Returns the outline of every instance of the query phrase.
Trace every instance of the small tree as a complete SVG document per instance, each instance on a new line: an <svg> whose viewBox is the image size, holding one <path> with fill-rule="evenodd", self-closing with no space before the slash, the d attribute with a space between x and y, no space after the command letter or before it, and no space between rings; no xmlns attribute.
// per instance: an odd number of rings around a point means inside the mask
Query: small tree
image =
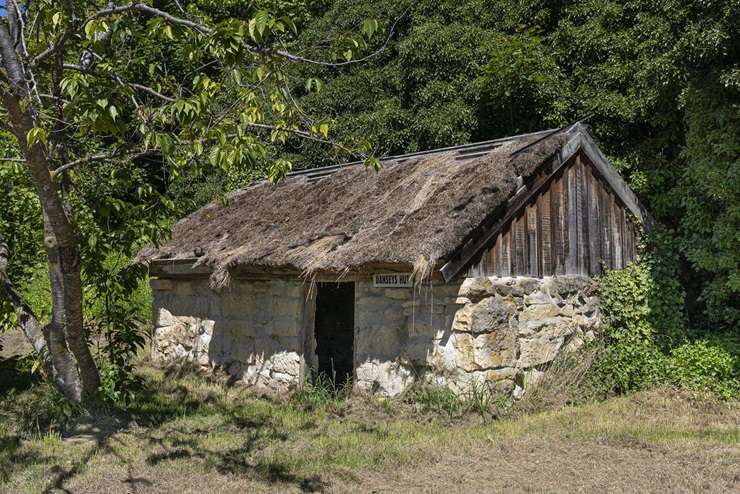
<svg viewBox="0 0 740 494"><path fill-rule="evenodd" d="M288 50L298 30L296 22L302 2L282 2L280 13L254 8L255 2L244 2L244 18L215 18L195 5L178 2L126 3L69 0L65 2L6 0L4 10L0 7L0 128L15 137L15 156L0 157L0 161L21 163L26 167L42 210L44 241L51 287L51 321L43 324L24 301L7 274L10 253L6 242L0 237L0 292L15 308L18 324L37 352L48 353L47 370L62 393L73 402L95 397L101 381L83 327L81 259L74 204L69 192L74 186L75 174L87 167L146 158L162 160L171 174L182 173L205 162L217 167L252 166L267 159L269 145L297 138L328 143L345 151L362 152L356 145L350 149L328 139L330 121L312 119L297 106L291 91L297 85L290 77L290 67L299 64L333 67L360 61L357 56L378 29L376 20L364 21L357 34L349 34L329 45L335 48L312 50L327 60L313 59ZM291 169L291 163L283 159L274 159L265 170L269 179L280 179ZM313 77L302 84L308 92L319 87Z"/></svg>

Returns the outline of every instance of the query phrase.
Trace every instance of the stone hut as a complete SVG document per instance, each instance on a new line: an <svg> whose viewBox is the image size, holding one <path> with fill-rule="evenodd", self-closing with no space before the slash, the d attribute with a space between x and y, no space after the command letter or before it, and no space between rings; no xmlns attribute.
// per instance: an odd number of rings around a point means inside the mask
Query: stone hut
<svg viewBox="0 0 740 494"><path fill-rule="evenodd" d="M154 302L153 359L166 365L189 361L207 370L225 372L251 386L285 393L300 387L311 370L327 373L339 382L351 380L354 389L396 396L418 379L462 390L474 382L519 394L525 381L562 352L577 349L598 331L599 311L591 277L607 269L620 269L635 258L637 225L649 218L633 193L606 159L582 124L566 128L387 158L378 173L357 162L297 172L278 184L259 183L231 194L227 201L212 203L175 224L168 243L141 251L139 260L150 265Z"/></svg>

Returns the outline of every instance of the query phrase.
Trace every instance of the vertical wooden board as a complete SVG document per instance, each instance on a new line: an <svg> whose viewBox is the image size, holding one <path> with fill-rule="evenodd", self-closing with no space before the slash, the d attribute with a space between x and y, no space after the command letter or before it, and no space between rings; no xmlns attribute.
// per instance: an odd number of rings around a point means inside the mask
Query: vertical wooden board
<svg viewBox="0 0 740 494"><path fill-rule="evenodd" d="M567 180L566 184L567 190L566 222L567 232L567 237L565 265L566 274L578 274L578 248L577 237L578 221L576 192L577 194L576 166L572 165L567 171Z"/></svg>
<svg viewBox="0 0 740 494"><path fill-rule="evenodd" d="M514 220L514 232L513 259L515 260L513 274L517 276L521 276L526 274L526 214L521 214Z"/></svg>
<svg viewBox="0 0 740 494"><path fill-rule="evenodd" d="M636 257L637 242L635 230L634 225L631 221L627 220L627 227L629 236L628 253L628 262L634 261Z"/></svg>
<svg viewBox="0 0 740 494"><path fill-rule="evenodd" d="M491 259L493 266L491 270L491 276L501 276L501 233L499 233L494 240L492 254Z"/></svg>
<svg viewBox="0 0 740 494"><path fill-rule="evenodd" d="M537 209L536 202L534 203L530 202L526 207L527 245L527 274L534 277L538 277L540 276L538 264L538 255L537 220Z"/></svg>
<svg viewBox="0 0 740 494"><path fill-rule="evenodd" d="M576 196L577 232L578 257L577 261L579 274L588 274L587 227L588 221L586 204L587 196L586 198L587 185L584 164L579 158L576 163Z"/></svg>
<svg viewBox="0 0 740 494"><path fill-rule="evenodd" d="M510 224L504 227L504 231L501 237L501 264L500 266L501 270L500 272L501 276L511 276L510 263Z"/></svg>
<svg viewBox="0 0 740 494"><path fill-rule="evenodd" d="M599 208L598 197L599 183L597 178L594 174L591 165L587 165L589 179L588 198L588 205L587 209L588 217L588 240L589 260L589 274L601 274L600 253L599 216Z"/></svg>
<svg viewBox="0 0 740 494"><path fill-rule="evenodd" d="M538 206L538 215L540 219L540 237L541 251L540 255L542 268L541 272L543 276L550 276L554 274L552 259L552 229L550 207L551 207L550 190L547 187L541 196L541 200Z"/></svg>
<svg viewBox="0 0 740 494"><path fill-rule="evenodd" d="M611 234L612 240L612 267L618 270L621 266L621 240L619 236L619 228L618 211L619 207L615 200L615 195L610 191L609 197L610 205L609 204L610 210Z"/></svg>
<svg viewBox="0 0 740 494"><path fill-rule="evenodd" d="M563 175L561 174L553 180L551 188L551 214L552 236L552 243L553 247L552 252L553 274L564 274L564 258L563 254L564 250L563 243L562 228L561 230L563 216L562 205L562 193Z"/></svg>
<svg viewBox="0 0 740 494"><path fill-rule="evenodd" d="M494 238L494 242L490 250L487 254L490 260L490 273L486 276L496 276L498 268L498 256L497 252L498 248L498 240L499 236L498 235Z"/></svg>
<svg viewBox="0 0 740 494"><path fill-rule="evenodd" d="M599 188L599 211L600 233L600 261L605 269L610 269L610 238L608 206L609 202L606 190L602 187Z"/></svg>

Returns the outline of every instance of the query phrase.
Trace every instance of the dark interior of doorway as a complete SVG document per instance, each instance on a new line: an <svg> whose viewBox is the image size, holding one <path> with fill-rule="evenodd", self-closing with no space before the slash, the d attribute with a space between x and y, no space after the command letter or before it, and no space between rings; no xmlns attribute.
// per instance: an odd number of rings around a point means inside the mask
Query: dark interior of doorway
<svg viewBox="0 0 740 494"><path fill-rule="evenodd" d="M318 371L333 380L339 386L352 379L353 371L354 321L354 283L344 282L340 283L317 283L315 323L316 353L318 358Z"/></svg>

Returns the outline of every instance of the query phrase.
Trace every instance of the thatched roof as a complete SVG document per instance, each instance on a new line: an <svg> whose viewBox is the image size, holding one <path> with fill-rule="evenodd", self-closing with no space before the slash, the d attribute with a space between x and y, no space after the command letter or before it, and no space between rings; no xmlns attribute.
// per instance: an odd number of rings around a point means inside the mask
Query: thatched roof
<svg viewBox="0 0 740 494"><path fill-rule="evenodd" d="M212 270L211 284L217 288L229 282L229 271L238 266L290 268L309 274L324 272L340 273L374 263L397 263L412 266L426 274L437 262L446 258L499 206L516 193L518 177L527 177L564 144L562 132L542 139L545 134L540 133L486 143L388 159L378 173L361 165L341 167L319 180L303 175L292 176L278 184L260 183L233 193L225 205L217 201L179 221L173 228L171 240L157 249L146 249L140 253L139 260L194 259L194 266L209 266Z"/></svg>

